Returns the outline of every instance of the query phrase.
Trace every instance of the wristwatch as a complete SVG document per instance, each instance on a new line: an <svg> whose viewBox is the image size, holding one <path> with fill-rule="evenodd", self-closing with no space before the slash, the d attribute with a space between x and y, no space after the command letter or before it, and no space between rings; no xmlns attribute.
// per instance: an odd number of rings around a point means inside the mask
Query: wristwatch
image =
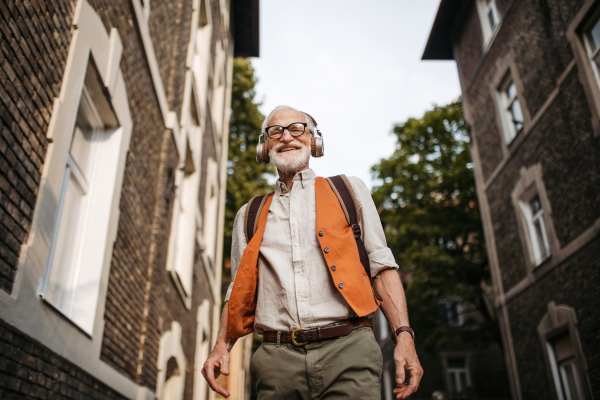
<svg viewBox="0 0 600 400"><path fill-rule="evenodd" d="M407 326L403 326L401 327L400 327L393 333L391 338L395 345L396 343L397 345L397 337L400 333L405 332L410 333L414 342L415 338L415 334L413 330L409 327Z"/></svg>

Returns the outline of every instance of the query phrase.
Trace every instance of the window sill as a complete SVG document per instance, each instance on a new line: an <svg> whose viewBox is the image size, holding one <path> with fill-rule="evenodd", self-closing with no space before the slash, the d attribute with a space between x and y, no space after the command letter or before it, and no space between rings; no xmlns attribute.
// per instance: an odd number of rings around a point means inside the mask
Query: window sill
<svg viewBox="0 0 600 400"><path fill-rule="evenodd" d="M58 307L49 300L45 298L43 293L39 293L40 298L48 307L56 312L79 331L85 335L88 339L92 339L92 334L87 331L73 320L72 318L67 315Z"/></svg>
<svg viewBox="0 0 600 400"><path fill-rule="evenodd" d="M545 263L552 258L552 254L551 253L549 254L537 263L534 264L533 267L534 270L540 267Z"/></svg>

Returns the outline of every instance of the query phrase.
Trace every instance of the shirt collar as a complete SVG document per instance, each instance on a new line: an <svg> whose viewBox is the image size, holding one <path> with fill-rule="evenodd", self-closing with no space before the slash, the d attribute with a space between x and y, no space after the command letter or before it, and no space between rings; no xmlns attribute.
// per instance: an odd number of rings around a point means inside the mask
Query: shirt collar
<svg viewBox="0 0 600 400"><path fill-rule="evenodd" d="M298 186L303 189L307 187L311 183L315 180L316 176L313 170L309 168L309 169L301 171L296 174L293 179L294 186ZM275 189L275 195L282 195L288 193L290 190L287 189L286 185L282 182L278 178L276 182Z"/></svg>

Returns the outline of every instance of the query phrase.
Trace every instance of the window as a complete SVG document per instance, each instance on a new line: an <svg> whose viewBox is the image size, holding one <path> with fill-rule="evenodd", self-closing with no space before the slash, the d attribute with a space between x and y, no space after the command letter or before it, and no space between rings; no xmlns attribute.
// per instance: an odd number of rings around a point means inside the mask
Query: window
<svg viewBox="0 0 600 400"><path fill-rule="evenodd" d="M223 127L225 106L226 84L225 80L227 64L227 56L221 41L217 41L216 49L213 83L212 106L211 115L215 127L214 132L218 135L218 139L222 138L223 133L222 131ZM219 143L219 140L214 141Z"/></svg>
<svg viewBox="0 0 600 400"><path fill-rule="evenodd" d="M579 10L571 22L566 32L566 36L572 48L575 59L580 81L583 87L592 116L591 120L595 138L600 136L600 8L597 2L593 1L585 1L579 6Z"/></svg>
<svg viewBox="0 0 600 400"><path fill-rule="evenodd" d="M440 303L442 318L448 321L449 326L455 327L459 327L463 325L462 307L460 302L455 300L442 300Z"/></svg>
<svg viewBox="0 0 600 400"><path fill-rule="evenodd" d="M62 188L57 208L54 232L47 269L49 274L44 292L46 300L88 331L91 330L90 321L86 321L86 312L96 307L89 302L95 302L94 296L87 296L83 293L90 290L97 294L97 287L91 288L86 286L85 272L81 268L79 257L82 243L81 230L88 203L90 183L93 176L93 167L96 153L94 144L102 136L103 122L93 101L88 88L84 85L66 165Z"/></svg>
<svg viewBox="0 0 600 400"><path fill-rule="evenodd" d="M550 302L548 306L548 313L545 314L537 328L544 350L544 354L549 377L555 389L556 399L561 400L582 400L591 398L591 392L585 367L585 363L578 335L576 314L574 309L568 306L560 305Z"/></svg>
<svg viewBox="0 0 600 400"><path fill-rule="evenodd" d="M207 176L206 193L204 214L204 230L203 235L205 246L205 251L208 257L210 267L212 271L215 271L216 255L218 213L219 209L218 204L219 193L218 174L218 163L211 158L209 158L207 162Z"/></svg>
<svg viewBox="0 0 600 400"><path fill-rule="evenodd" d="M482 32L484 40L484 45L486 47L498 26L500 22L500 19L495 0L477 0L477 8L481 25Z"/></svg>
<svg viewBox="0 0 600 400"><path fill-rule="evenodd" d="M536 195L528 201L520 201L519 205L525 218L528 233L533 253L534 260L536 265L539 265L544 259L550 255L550 251L548 238L543 216L543 209L538 195Z"/></svg>
<svg viewBox="0 0 600 400"><path fill-rule="evenodd" d="M448 391L451 397L467 395L470 387L470 379L467 364L467 358L463 355L447 355L445 359L446 376L448 385Z"/></svg>
<svg viewBox="0 0 600 400"><path fill-rule="evenodd" d="M527 105L524 88L517 66L515 50L510 50L499 62L495 73L492 78L490 88L492 97L497 107L497 111L496 118L499 130L498 131L504 144L500 149L503 153L504 158L508 158L512 150L508 147L518 135L526 134L528 130L532 125L532 120Z"/></svg>
<svg viewBox="0 0 600 400"><path fill-rule="evenodd" d="M95 314L102 272L102 262L90 261L98 230L101 225L95 225L94 218L102 215L104 206L100 204L106 185L110 183L110 170L117 161L114 157L106 154L111 150L106 146L118 135L116 127L116 117L108 107L108 101L102 92L99 74L92 62L88 63L73 126L68 141L66 159L63 169L62 181L57 202L45 274L40 293L46 302L54 307L85 332L91 335L93 331Z"/></svg>
<svg viewBox="0 0 600 400"><path fill-rule="evenodd" d="M193 281L194 259L197 225L196 217L198 189L199 185L198 174L194 165L192 151L188 143L186 150L186 158L176 173L175 182L177 189L174 205L173 216L170 238L167 268L171 273L174 281L187 307L191 308L191 298Z"/></svg>
<svg viewBox="0 0 600 400"><path fill-rule="evenodd" d="M510 144L515 137L524 128L524 119L519 99L518 99L516 86L512 78L509 76L501 87L500 94L504 122L504 138L506 144Z"/></svg>
<svg viewBox="0 0 600 400"><path fill-rule="evenodd" d="M586 29L584 33L583 38L588 56L595 74L596 79L600 84L600 69L599 71L600 63L600 19L596 19L596 21L590 25L588 29Z"/></svg>
<svg viewBox="0 0 600 400"><path fill-rule="evenodd" d="M208 78L212 75L213 71L211 51L212 31L212 24L210 6L207 0L201 0L199 9L195 11L197 13L198 23L197 28L193 34L192 38L193 44L190 48L188 53L191 61L191 70L193 74L193 82L198 99L198 113L201 117L205 117L205 111L208 93Z"/></svg>
<svg viewBox="0 0 600 400"><path fill-rule="evenodd" d="M528 168L523 167L520 172L521 176L511 194L512 201L514 206L519 226L519 233L525 249L527 265L530 271L542 264L553 256L558 256L560 247L555 232L551 216L551 209L542 176L542 169L540 164L535 164Z"/></svg>
<svg viewBox="0 0 600 400"><path fill-rule="evenodd" d="M156 397L159 400L179 400L183 399L185 385L186 367L186 361L181 342L182 334L182 327L178 322L174 321L171 326L171 330L164 333L159 342L159 351L157 360L158 378L157 376Z"/></svg>
<svg viewBox="0 0 600 400"><path fill-rule="evenodd" d="M575 360L575 354L573 349L571 337L567 332L547 344L549 353L552 357L553 365L556 369L557 374L555 383L557 387L560 387L564 400L578 400L583 399L579 375Z"/></svg>

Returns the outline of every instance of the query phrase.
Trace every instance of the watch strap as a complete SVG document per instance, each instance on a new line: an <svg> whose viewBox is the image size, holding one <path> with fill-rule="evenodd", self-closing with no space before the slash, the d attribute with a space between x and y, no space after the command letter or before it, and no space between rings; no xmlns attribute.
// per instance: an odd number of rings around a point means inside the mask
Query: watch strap
<svg viewBox="0 0 600 400"><path fill-rule="evenodd" d="M405 332L410 333L410 335L411 335L414 342L415 336L414 332L410 327L406 326L401 326L403 327L399 327L392 335L392 340L396 345L397 341L397 337L400 333Z"/></svg>

